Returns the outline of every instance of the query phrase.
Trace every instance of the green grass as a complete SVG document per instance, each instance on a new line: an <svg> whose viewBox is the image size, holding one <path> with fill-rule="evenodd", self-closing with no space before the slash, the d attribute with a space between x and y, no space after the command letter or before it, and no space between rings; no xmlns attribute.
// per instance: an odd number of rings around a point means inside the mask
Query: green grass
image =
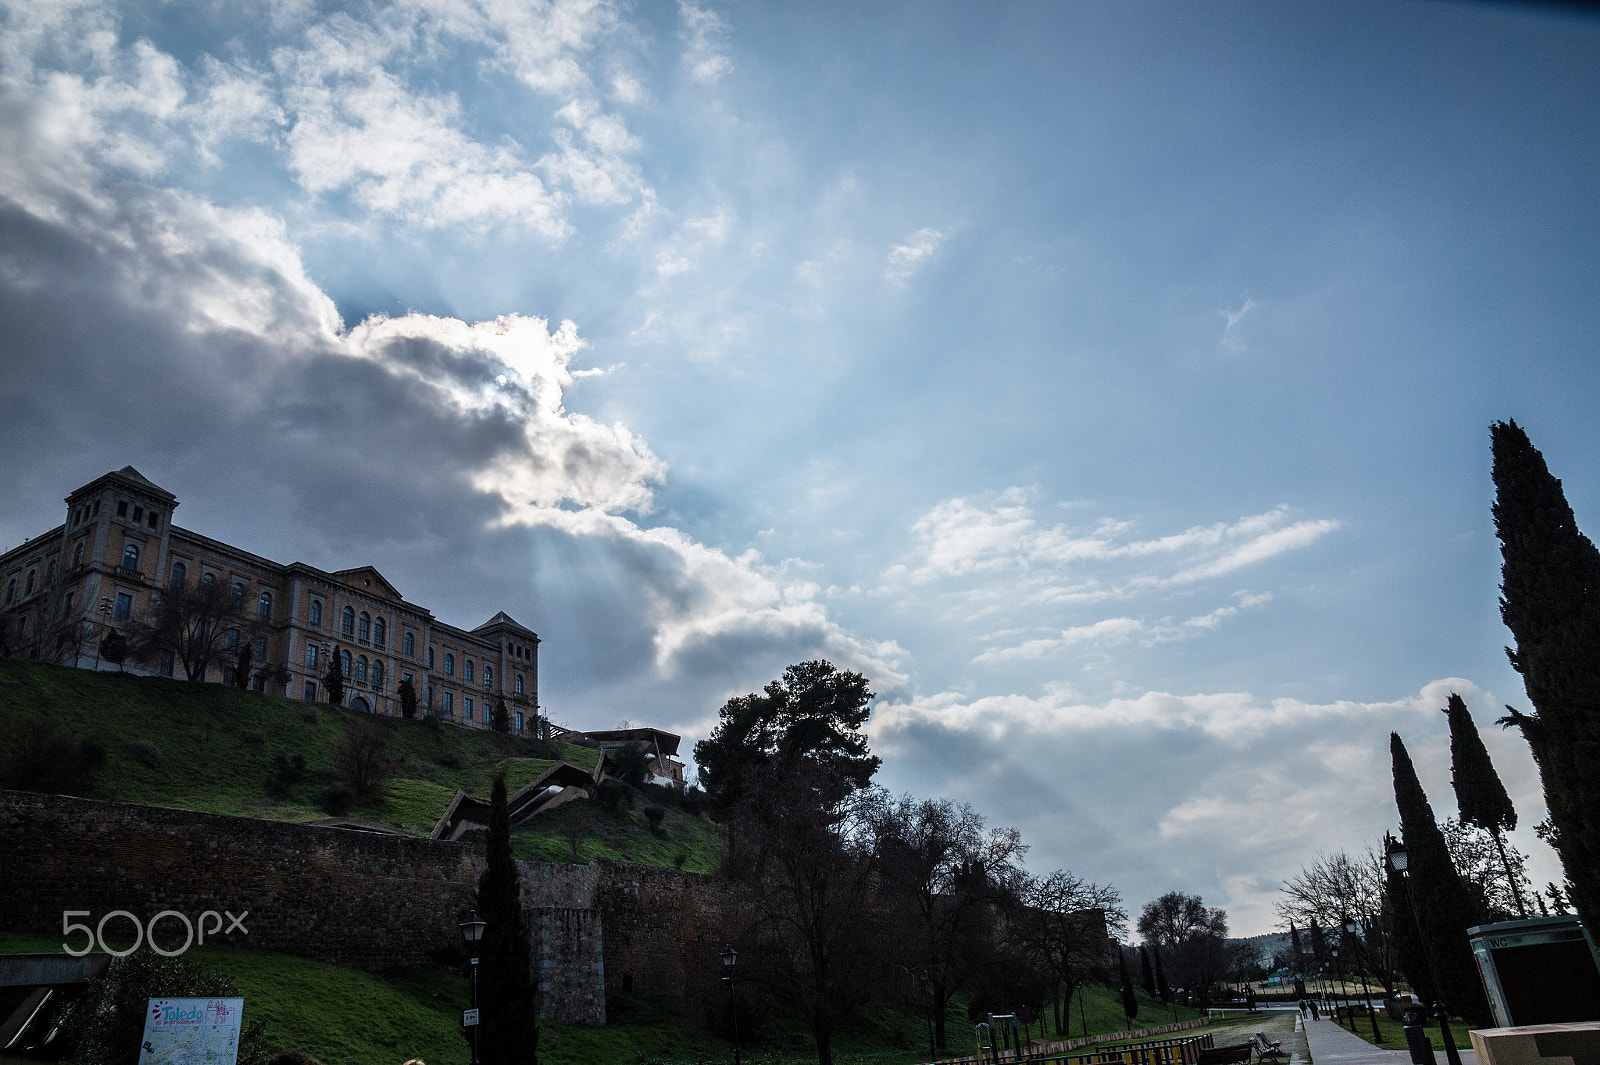
<svg viewBox="0 0 1600 1065"><path fill-rule="evenodd" d="M394 765L384 800L352 809L349 816L424 836L432 829L458 788L487 799L495 776L503 772L512 792L555 765L548 752L592 773L600 755L596 749L560 744L554 753L528 740L451 726L433 730L420 721L381 717L331 706L165 678L72 669L16 660L0 660L0 735L12 735L25 720L45 719L76 738L98 740L107 750L106 770L83 793L92 798L284 821L310 821L328 816L316 802L333 770L337 747L350 730L369 727L383 729ZM661 838L650 833L640 810L643 799L629 815L607 815L590 801L579 801L525 823L517 833L518 856L551 861L574 861L568 836L575 822L585 831L577 860L603 857L671 867L682 853L687 871L710 872L721 862L721 832L707 821L671 808ZM303 757L306 776L281 799L268 795L265 785L277 755Z"/></svg>
<svg viewBox="0 0 1600 1065"><path fill-rule="evenodd" d="M1377 1009L1377 1017L1379 1030L1383 1038L1381 1046L1387 1049L1404 1051L1407 1047L1402 1023L1389 1017L1383 1010ZM1470 1026L1463 1018L1451 1017L1449 1021L1454 1044L1458 1050L1471 1049L1471 1042L1467 1033ZM1434 1050L1439 1051L1444 1050L1443 1038L1436 1020L1429 1018L1425 1031ZM1371 1020L1364 1016L1357 1019L1354 1033L1369 1043L1373 1042ZM1346 1019L1342 1024L1348 1029L1350 1023Z"/></svg>

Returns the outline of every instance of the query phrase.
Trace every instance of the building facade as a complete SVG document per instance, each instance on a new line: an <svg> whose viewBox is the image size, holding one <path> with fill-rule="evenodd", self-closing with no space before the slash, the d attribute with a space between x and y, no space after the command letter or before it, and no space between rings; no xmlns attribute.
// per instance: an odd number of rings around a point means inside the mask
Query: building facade
<svg viewBox="0 0 1600 1065"><path fill-rule="evenodd" d="M502 612L470 631L444 623L424 607L408 601L371 566L330 572L302 563L278 563L172 524L177 498L129 466L95 479L67 496L65 523L0 555L0 640L7 651L102 669L98 649L108 632L128 632L137 620L147 617L164 588L223 581L250 604L254 615L252 687L295 698L324 701L331 656L340 655L348 707L383 714L400 714L399 683L410 678L421 708L468 727L490 727L495 703L504 698L514 732L532 733L538 724L538 635ZM171 654L134 666L141 671L174 675ZM201 679L232 683L232 667L226 663L213 665Z"/></svg>

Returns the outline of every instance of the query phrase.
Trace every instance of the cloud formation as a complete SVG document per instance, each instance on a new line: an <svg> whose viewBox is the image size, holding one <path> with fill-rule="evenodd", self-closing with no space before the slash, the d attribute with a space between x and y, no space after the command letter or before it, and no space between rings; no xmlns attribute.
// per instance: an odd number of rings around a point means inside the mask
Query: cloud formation
<svg viewBox="0 0 1600 1065"><path fill-rule="evenodd" d="M925 226L912 234L904 241L892 247L887 255L885 277L892 283L903 285L933 257L948 237L950 230L940 230Z"/></svg>

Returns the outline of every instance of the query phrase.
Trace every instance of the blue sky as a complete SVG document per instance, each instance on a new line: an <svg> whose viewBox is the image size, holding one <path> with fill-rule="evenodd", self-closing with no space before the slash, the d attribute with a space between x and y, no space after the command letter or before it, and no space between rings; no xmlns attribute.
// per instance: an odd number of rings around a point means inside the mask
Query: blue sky
<svg viewBox="0 0 1600 1065"><path fill-rule="evenodd" d="M35 534L74 485L129 462L183 499L179 522L285 561L377 566L409 597L465 625L504 609L543 636L541 697L555 720L581 728L636 720L703 737L722 701L817 655L866 672L879 696L871 728L889 788L961 800L1024 832L1036 872L1060 867L1120 886L1132 907L1176 887L1228 908L1240 933L1267 931L1278 883L1325 848L1358 848L1393 825L1386 734L1402 731L1440 816L1453 814L1442 706L1459 689L1482 725L1524 696L1501 652L1487 426L1514 416L1544 451L1587 530L1600 530L1596 440L1600 21L1562 9L1484 4L641 4L417 0L389 5L61 2L0 3L0 421L5 543ZM1523 816L1517 837L1542 883L1558 870L1530 826L1544 816L1536 772L1520 739L1489 729L1485 736Z"/></svg>

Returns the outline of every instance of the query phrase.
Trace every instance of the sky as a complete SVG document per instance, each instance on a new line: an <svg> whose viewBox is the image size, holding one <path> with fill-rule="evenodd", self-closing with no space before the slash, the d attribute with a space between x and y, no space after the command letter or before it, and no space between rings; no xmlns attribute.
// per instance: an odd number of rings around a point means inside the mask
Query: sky
<svg viewBox="0 0 1600 1065"><path fill-rule="evenodd" d="M876 696L868 729L889 790L962 802L1023 833L1033 873L1061 868L1120 889L1130 910L1175 889L1226 909L1236 935L1269 931L1281 883L1326 850L1359 850L1395 826L1387 735L1403 735L1439 818L1455 815L1443 705L1462 693L1522 816L1514 835L1539 883L1560 877L1557 859L1531 832L1546 810L1526 744L1491 722L1526 696L1503 656L1488 425L1514 417L1544 452L1586 531L1600 533L1600 196L1600 20L1574 8L1478 3L626 3L607 0L400 0L396 3L0 1L0 542L11 546L61 520L67 491L128 463L179 497L178 523L275 559L337 569L369 564L444 621L473 627L502 609L542 636L540 700L553 720L574 729L645 723L702 739L723 703L814 657L865 673Z"/></svg>

